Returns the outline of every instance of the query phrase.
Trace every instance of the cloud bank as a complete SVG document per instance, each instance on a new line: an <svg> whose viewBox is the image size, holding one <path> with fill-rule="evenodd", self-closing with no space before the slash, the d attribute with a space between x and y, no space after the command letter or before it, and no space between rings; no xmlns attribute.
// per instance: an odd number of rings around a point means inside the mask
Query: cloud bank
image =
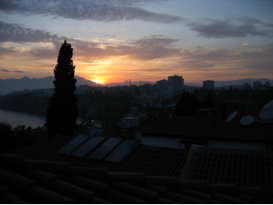
<svg viewBox="0 0 273 205"><path fill-rule="evenodd" d="M178 22L184 20L181 17L165 14L151 12L141 8L134 6L141 1L114 1L96 0L92 1L80 0L50 0L46 1L34 0L4 0L0 2L0 10L7 13L11 14L18 13L25 15L47 15L64 18L78 20L89 20L105 22L136 20L155 22L162 23L171 23Z"/></svg>
<svg viewBox="0 0 273 205"><path fill-rule="evenodd" d="M211 20L207 23L192 22L187 24L191 30L198 32L200 37L201 36L207 38L234 38L250 36L272 37L273 32L272 27L273 29L273 24L268 24L263 22L256 19L244 17L245 18L238 18L230 20ZM257 26L262 26L271 29L258 30Z"/></svg>

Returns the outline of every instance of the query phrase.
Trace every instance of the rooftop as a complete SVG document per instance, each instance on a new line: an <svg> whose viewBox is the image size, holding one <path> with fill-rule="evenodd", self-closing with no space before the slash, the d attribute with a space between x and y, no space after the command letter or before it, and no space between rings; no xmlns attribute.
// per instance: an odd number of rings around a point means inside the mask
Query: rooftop
<svg viewBox="0 0 273 205"><path fill-rule="evenodd" d="M159 176L164 176L179 177L182 171L185 162L187 157L188 149L180 149L148 146L141 144L132 151L121 163L117 163L87 158L83 158L66 155L62 155L57 153L60 149L73 139L72 137L57 135L56 137L50 138L45 137L38 140L37 139L35 143L19 149L9 152L9 154L18 155L25 157L26 159L39 160L47 160L61 162L66 162L70 166L75 166L95 168L103 168L109 171L114 172L140 172L144 173L148 175Z"/></svg>
<svg viewBox="0 0 273 205"><path fill-rule="evenodd" d="M27 159L22 156L3 154L0 157L0 203L53 203L57 204L62 203L105 203L116 203L120 204L125 203L129 204L136 203L148 203L165 204L176 203L187 204L192 203L196 204L205 203L223 203L227 204L234 203L273 203L273 191L268 189L263 189L256 187L249 188L240 186L223 184L219 185L200 180L181 180L177 177L155 176L151 176L141 173L125 172L127 173L113 172L105 169L74 166L70 166L65 162L59 162Z"/></svg>
<svg viewBox="0 0 273 205"><path fill-rule="evenodd" d="M190 180L204 180L210 183L217 184L234 184L238 186L245 187L260 187L266 189L273 189L273 151L258 151L242 150L220 149L202 148L201 147L194 150L191 149L189 155L187 162L189 165L185 165L185 168L181 177L182 178Z"/></svg>

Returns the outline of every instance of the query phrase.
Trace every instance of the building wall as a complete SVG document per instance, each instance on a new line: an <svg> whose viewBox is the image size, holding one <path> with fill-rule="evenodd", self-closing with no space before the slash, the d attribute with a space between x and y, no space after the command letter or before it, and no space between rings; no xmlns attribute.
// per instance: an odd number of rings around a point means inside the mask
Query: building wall
<svg viewBox="0 0 273 205"><path fill-rule="evenodd" d="M262 151L266 151L264 143L260 143L242 142L238 142L224 141L210 140L207 145L208 148L217 148L232 149L236 149L251 150Z"/></svg>
<svg viewBox="0 0 273 205"><path fill-rule="evenodd" d="M184 90L184 80L182 76L175 75L173 76L169 76L168 79L169 84L172 85L175 93L181 91L183 88Z"/></svg>
<svg viewBox="0 0 273 205"><path fill-rule="evenodd" d="M240 88L240 90L252 90L251 84L249 83L244 83L246 84L242 84Z"/></svg>
<svg viewBox="0 0 273 205"><path fill-rule="evenodd" d="M214 89L214 81L210 80L206 80L208 81L203 81L203 88L205 88L210 90Z"/></svg>
<svg viewBox="0 0 273 205"><path fill-rule="evenodd" d="M143 136L142 134L141 141L142 139L142 144L153 146L165 147L181 149L184 149L184 144L180 143L180 139L178 138L165 137L153 136Z"/></svg>

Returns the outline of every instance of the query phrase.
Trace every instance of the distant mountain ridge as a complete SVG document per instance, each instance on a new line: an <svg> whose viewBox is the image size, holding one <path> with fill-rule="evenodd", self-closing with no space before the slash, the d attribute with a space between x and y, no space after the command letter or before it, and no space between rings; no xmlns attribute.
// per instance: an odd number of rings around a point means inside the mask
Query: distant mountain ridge
<svg viewBox="0 0 273 205"><path fill-rule="evenodd" d="M4 80L0 78L0 95L4 95L10 93L10 92L19 91L26 89L32 90L35 89L41 89L54 88L53 81L56 77L50 76L49 77L37 79L38 78L29 79L31 78L25 77L20 79L16 79L12 78ZM241 85L245 83L249 83L253 86L253 82L258 81L265 85L266 81L268 81L272 86L273 84L273 80L262 78L264 79L258 79L246 78L248 79L243 79L227 81L214 81L214 86L217 87L233 85ZM87 80L81 77L75 76L76 81L77 80L76 84L77 86L81 85L85 85L94 86L101 85L89 80ZM130 82L131 81L125 81L121 83L114 83L106 84L106 86L110 86L108 87L115 86L130 85ZM142 85L146 83L153 84L156 82L144 81L133 81L135 82L131 82L131 85ZM195 84L185 83L185 85L192 86L199 86ZM203 85L198 85L201 86Z"/></svg>
<svg viewBox="0 0 273 205"><path fill-rule="evenodd" d="M16 79L12 78L3 80L4 79L0 79L0 95L4 95L10 93L10 92L19 91L26 89L32 90L35 89L41 89L54 88L54 86L53 82L55 79L55 77L51 76L48 77L39 79L35 78L31 79L27 77L24 77L20 79ZM76 86L83 85L95 86L99 85L101 85L89 80L87 80L81 77L75 76L76 81L77 79Z"/></svg>
<svg viewBox="0 0 273 205"><path fill-rule="evenodd" d="M251 85L252 86L253 86L253 82L259 81L260 82L263 84L264 84L268 81L272 86L273 84L273 80L267 79L264 78L260 79L246 78L248 79L243 79L227 81L214 81L214 86L217 87L233 85L241 85L246 83L250 83Z"/></svg>

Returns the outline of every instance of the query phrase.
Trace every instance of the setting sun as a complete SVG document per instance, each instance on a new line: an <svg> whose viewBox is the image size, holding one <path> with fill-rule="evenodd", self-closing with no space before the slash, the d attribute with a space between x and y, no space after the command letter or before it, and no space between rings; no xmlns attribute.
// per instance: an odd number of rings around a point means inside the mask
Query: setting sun
<svg viewBox="0 0 273 205"><path fill-rule="evenodd" d="M103 84L103 81L99 79L92 79L94 80L90 80L99 84Z"/></svg>

